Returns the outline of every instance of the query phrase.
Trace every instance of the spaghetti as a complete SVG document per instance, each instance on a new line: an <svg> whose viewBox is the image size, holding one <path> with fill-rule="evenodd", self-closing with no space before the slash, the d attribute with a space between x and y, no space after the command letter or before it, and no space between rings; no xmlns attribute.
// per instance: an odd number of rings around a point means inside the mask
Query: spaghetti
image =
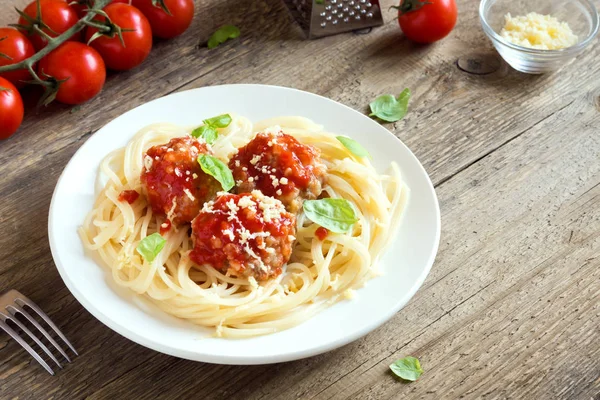
<svg viewBox="0 0 600 400"><path fill-rule="evenodd" d="M276 277L258 282L252 277L234 276L207 265L196 265L189 256L194 247L187 225L164 232L165 246L151 263L135 251L140 240L164 228L163 218L155 214L144 195L123 202L123 193L143 192L140 176L144 167L144 156L150 148L190 134L190 129L164 123L151 125L138 132L125 147L109 154L100 165L97 184L102 188L93 208L78 231L86 248L97 253L109 268L116 283L145 296L167 313L203 326L214 328L217 336L239 338L268 334L295 326L337 301L354 296L353 291L378 274L377 264L386 247L394 237L409 191L402 182L398 166L393 162L386 174L378 174L368 159L355 156L334 136L309 120L299 117L274 118L253 124L246 118L235 116L229 126L219 130L219 136L211 148L214 156L226 162L258 133L276 125L300 142L320 149L320 160L327 168L326 179L320 196L347 199L356 211L357 221L347 234L328 232L308 218L301 209L296 216L295 239L292 245L291 258Z"/></svg>

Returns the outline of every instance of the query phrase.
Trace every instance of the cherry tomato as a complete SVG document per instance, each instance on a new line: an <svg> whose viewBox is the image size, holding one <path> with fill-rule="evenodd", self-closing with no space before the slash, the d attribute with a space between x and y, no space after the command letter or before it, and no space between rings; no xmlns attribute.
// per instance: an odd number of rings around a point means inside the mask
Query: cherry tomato
<svg viewBox="0 0 600 400"><path fill-rule="evenodd" d="M87 13L87 9L94 5L94 1L92 0L80 0L78 1L73 3L69 2L71 7L76 11L79 17L79 18L83 18ZM115 3L119 3L130 4L130 0L113 0L108 4Z"/></svg>
<svg viewBox="0 0 600 400"><path fill-rule="evenodd" d="M449 34L455 26L457 19L457 8L455 0L401 0L399 7L395 7L399 10L399 23L402 30L407 37L415 42L424 43L431 43L440 40Z"/></svg>
<svg viewBox="0 0 600 400"><path fill-rule="evenodd" d="M104 84L106 76L106 70L104 62L102 58L98 52L92 48L82 43L76 42L65 42L46 56L39 62L38 69L38 74L43 78L48 75L58 80L66 80L60 84L56 99L60 102L73 105L85 102L97 95L101 90Z"/></svg>
<svg viewBox="0 0 600 400"><path fill-rule="evenodd" d="M163 3L172 15L167 14L159 4L153 6L153 0L132 0L132 5L138 8L147 18L151 26L153 35L156 37L167 39L175 37L183 33L190 25L194 15L194 4L193 0L163 0Z"/></svg>
<svg viewBox="0 0 600 400"><path fill-rule="evenodd" d="M16 87L11 82L0 76L0 139L6 139L16 132L23 120L24 110L22 99Z"/></svg>
<svg viewBox="0 0 600 400"><path fill-rule="evenodd" d="M51 37L55 37L61 34L76 24L79 19L74 9L71 8L65 0L41 0L41 9L42 21L49 27L41 29ZM46 46L48 40L33 32L28 36L36 50L39 50ZM35 0L22 11L33 19L37 18L37 5ZM25 26L32 26L25 18L21 16L18 23ZM79 41L81 36L78 31L69 40Z"/></svg>
<svg viewBox="0 0 600 400"><path fill-rule="evenodd" d="M141 64L148 56L152 47L152 33L150 25L145 16L136 8L130 5L119 3L107 5L104 10L112 22L124 30L132 30L121 32L125 46L121 42L119 37L115 33L114 37L102 36L94 40L90 45L98 51L102 56L108 68L115 70L129 70ZM99 30L88 26L85 37L87 42ZM105 17L98 15L93 19L99 21L105 21Z"/></svg>
<svg viewBox="0 0 600 400"><path fill-rule="evenodd" d="M0 67L3 66L17 63L30 57L35 54L35 49L29 39L18 30L11 28L0 28L0 53L7 57L0 56ZM0 76L5 78L19 88L23 86L25 81L31 80L31 76L26 68L2 73L1 72Z"/></svg>

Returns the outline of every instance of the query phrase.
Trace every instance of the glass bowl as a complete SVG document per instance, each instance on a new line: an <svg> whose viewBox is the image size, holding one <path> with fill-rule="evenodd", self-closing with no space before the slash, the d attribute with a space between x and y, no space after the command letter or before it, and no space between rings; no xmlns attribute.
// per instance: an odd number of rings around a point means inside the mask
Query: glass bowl
<svg viewBox="0 0 600 400"><path fill-rule="evenodd" d="M524 73L537 74L557 70L571 61L589 45L598 32L599 22L598 12L591 0L481 0L479 14L483 29L502 58L515 69ZM552 15L560 21L567 22L574 34L578 36L578 43L573 46L558 50L542 50L528 48L510 43L499 35L505 23L505 14L510 13L513 17L527 14L531 12Z"/></svg>

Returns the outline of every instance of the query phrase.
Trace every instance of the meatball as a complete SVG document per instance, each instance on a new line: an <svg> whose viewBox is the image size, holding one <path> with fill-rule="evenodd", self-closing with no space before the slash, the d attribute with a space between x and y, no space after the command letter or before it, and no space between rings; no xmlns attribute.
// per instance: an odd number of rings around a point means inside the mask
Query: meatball
<svg viewBox="0 0 600 400"><path fill-rule="evenodd" d="M173 138L167 144L151 147L144 157L144 166L141 176L141 180L145 193L154 213L166 216L170 223L177 225L191 222L199 212L204 203L214 197L221 188L220 184L211 176L204 173L197 161L199 154L210 153L206 145L190 136Z"/></svg>
<svg viewBox="0 0 600 400"><path fill-rule="evenodd" d="M237 153L229 162L229 166L236 181L238 193L247 193L257 189L266 195L279 199L289 211L295 213L301 208L304 199L316 199L321 193L326 173L326 166L320 161L320 151L312 146L301 144L293 137L279 131L258 133L247 145L239 149Z"/></svg>
<svg viewBox="0 0 600 400"><path fill-rule="evenodd" d="M192 238L194 247L190 254L190 259L199 265L209 265L222 272L238 277L253 277L259 282L279 275L291 256L296 224L295 216L287 211L279 200L266 196L256 190L251 193L241 194L219 193L216 199L205 204L200 213L192 223Z"/></svg>

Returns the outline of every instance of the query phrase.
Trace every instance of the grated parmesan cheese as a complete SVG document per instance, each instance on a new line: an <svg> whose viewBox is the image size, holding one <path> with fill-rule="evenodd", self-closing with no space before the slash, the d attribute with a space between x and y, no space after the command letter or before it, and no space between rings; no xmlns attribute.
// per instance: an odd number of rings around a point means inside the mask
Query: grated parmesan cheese
<svg viewBox="0 0 600 400"><path fill-rule="evenodd" d="M266 222L270 222L274 219L280 219L283 212L286 212L282 202L272 197L264 196L260 190L254 190L251 195L259 200L258 204L263 214L264 219Z"/></svg>
<svg viewBox="0 0 600 400"><path fill-rule="evenodd" d="M233 213L237 213L239 210L240 209L233 199L230 199L226 204L229 210L230 210L230 214Z"/></svg>
<svg viewBox="0 0 600 400"><path fill-rule="evenodd" d="M279 125L275 125L270 127L269 127L264 130L264 133L271 135L279 135L281 132L281 128Z"/></svg>
<svg viewBox="0 0 600 400"><path fill-rule="evenodd" d="M195 198L192 194L189 189L185 188L183 190L187 197L192 201L196 200L195 199Z"/></svg>
<svg viewBox="0 0 600 400"><path fill-rule="evenodd" d="M233 231L230 229L226 229L222 231L223 234L228 236L231 241L233 242L235 238Z"/></svg>
<svg viewBox="0 0 600 400"><path fill-rule="evenodd" d="M172 200L172 206L168 213L167 214L167 219L171 221L173 221L173 216L175 209L177 205L177 202L175 196Z"/></svg>
<svg viewBox="0 0 600 400"><path fill-rule="evenodd" d="M243 198L242 196L238 202L238 206L244 208L249 208L256 207L256 203L254 202L250 196L244 196Z"/></svg>
<svg viewBox="0 0 600 400"><path fill-rule="evenodd" d="M260 160L261 159L261 155L254 155L252 159L251 158L250 162L252 165L256 165Z"/></svg>
<svg viewBox="0 0 600 400"><path fill-rule="evenodd" d="M272 181L272 185L275 189L278 185L279 187L279 179L274 175L270 175L271 181Z"/></svg>
<svg viewBox="0 0 600 400"><path fill-rule="evenodd" d="M523 16L512 17L509 12L505 17L505 25L501 32L501 36L508 41L517 45L534 49L545 50L556 50L574 46L578 41L578 37L572 31L568 23L559 21L557 18L550 15L543 15L533 12Z"/></svg>
<svg viewBox="0 0 600 400"><path fill-rule="evenodd" d="M150 156L146 155L144 158L144 166L146 170L147 171L149 171L151 169L153 162L152 158ZM157 158L158 160L158 157Z"/></svg>

